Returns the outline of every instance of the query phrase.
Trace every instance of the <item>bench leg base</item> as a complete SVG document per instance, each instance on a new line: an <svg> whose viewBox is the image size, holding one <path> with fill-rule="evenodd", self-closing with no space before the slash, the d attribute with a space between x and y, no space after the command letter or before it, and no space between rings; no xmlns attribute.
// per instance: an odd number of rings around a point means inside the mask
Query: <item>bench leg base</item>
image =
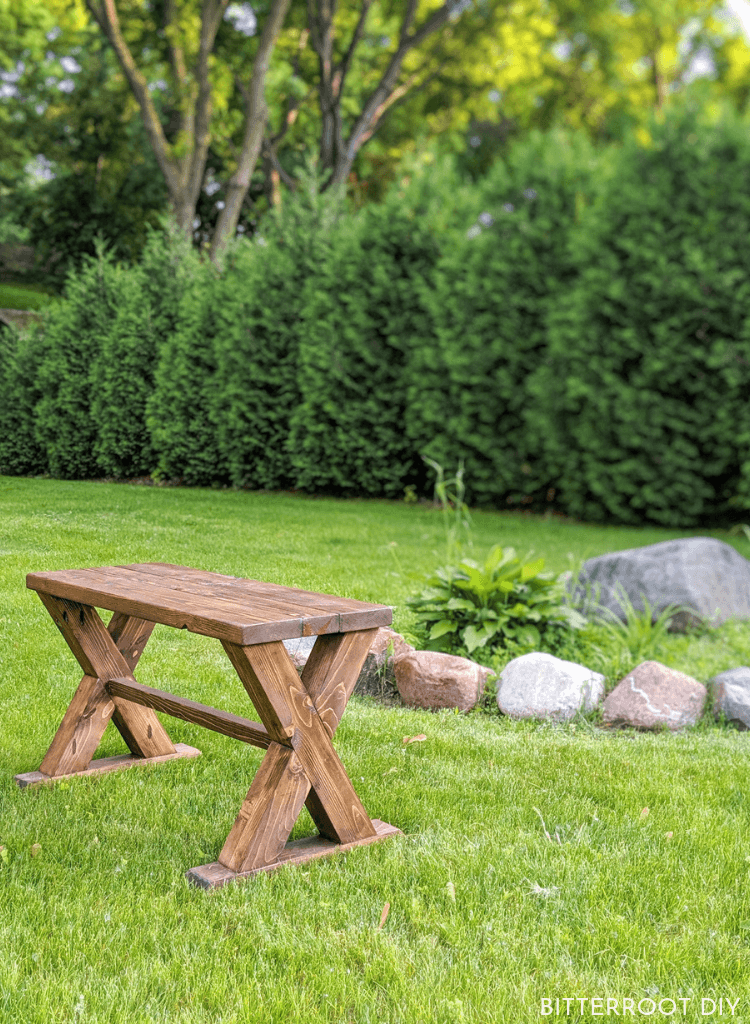
<svg viewBox="0 0 750 1024"><path fill-rule="evenodd" d="M341 852L346 852L358 846L372 843L403 833L397 828L374 818L372 822L377 835L346 844L337 844L318 835L287 843L279 858L273 863L242 872L235 872L218 862L211 863L190 869L186 874L188 881L203 888L218 888L230 882L241 880L263 872L270 872L287 865L302 863Z"/></svg>
<svg viewBox="0 0 750 1024"><path fill-rule="evenodd" d="M151 765L186 757L190 758L200 756L201 750L182 743L175 743L175 753L161 755L145 758L129 754L93 760L87 769L71 773L50 776L40 771L35 771L19 774L13 777L21 788L38 785L55 783L64 779L95 775L131 768L135 765Z"/></svg>

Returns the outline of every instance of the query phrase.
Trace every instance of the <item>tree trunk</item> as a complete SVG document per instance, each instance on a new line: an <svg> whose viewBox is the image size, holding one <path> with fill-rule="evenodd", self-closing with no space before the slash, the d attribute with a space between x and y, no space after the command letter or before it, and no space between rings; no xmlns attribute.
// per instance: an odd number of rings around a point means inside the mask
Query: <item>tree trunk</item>
<svg viewBox="0 0 750 1024"><path fill-rule="evenodd" d="M291 0L274 0L264 26L255 60L250 85L243 91L245 102L245 126L242 146L237 169L229 180L226 189L225 205L221 212L215 229L211 247L211 259L215 261L236 231L242 206L250 184L262 147L267 117L267 108L265 100L265 81L271 57L278 35L282 28Z"/></svg>

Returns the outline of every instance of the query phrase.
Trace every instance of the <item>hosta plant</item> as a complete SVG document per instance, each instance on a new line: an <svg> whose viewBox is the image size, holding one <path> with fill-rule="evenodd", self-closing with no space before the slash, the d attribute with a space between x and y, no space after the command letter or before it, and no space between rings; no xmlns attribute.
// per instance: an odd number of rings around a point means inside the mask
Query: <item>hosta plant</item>
<svg viewBox="0 0 750 1024"><path fill-rule="evenodd" d="M451 653L488 654L511 643L519 648L543 649L546 637L559 639L560 631L583 628L587 622L581 614L564 603L563 583L555 575L543 572L544 559L532 560L531 553L523 560L517 556L515 550L496 545L482 564L467 557L454 565L441 567L428 579L421 593L406 603L416 613L417 629L422 631L427 648Z"/></svg>

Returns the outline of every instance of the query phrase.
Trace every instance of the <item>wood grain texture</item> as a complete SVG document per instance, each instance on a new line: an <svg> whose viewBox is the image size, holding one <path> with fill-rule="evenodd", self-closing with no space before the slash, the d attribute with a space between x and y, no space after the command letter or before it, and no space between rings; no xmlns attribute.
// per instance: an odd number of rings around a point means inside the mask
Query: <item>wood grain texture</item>
<svg viewBox="0 0 750 1024"><path fill-rule="evenodd" d="M197 757L201 755L201 750L185 744L176 743L174 753L162 755L146 759L131 754L114 756L95 760L90 763L89 767L85 770L50 776L40 771L17 774L14 779L21 788L46 784L53 784L64 779L82 776L98 775L142 765L153 765L176 759Z"/></svg>
<svg viewBox="0 0 750 1024"><path fill-rule="evenodd" d="M295 752L290 748L271 742L263 761L255 776L232 829L217 860L224 866L233 872L259 869L276 862L284 847L303 805L310 784Z"/></svg>
<svg viewBox="0 0 750 1024"><path fill-rule="evenodd" d="M163 691L138 683L131 679L116 678L107 681L105 687L108 693L115 697L121 697L138 704L159 711L260 748L267 748L271 741L267 731L260 723L253 722L242 717Z"/></svg>
<svg viewBox="0 0 750 1024"><path fill-rule="evenodd" d="M282 643L271 643L241 648L241 654L235 654L237 662L246 669L240 674L243 682L255 679L254 691L260 688L275 714L275 719L285 727L287 735L326 814L327 821L339 842L346 843L372 834L372 825L331 743L331 739L289 657ZM264 718L265 709L256 704L256 708L270 734L271 730Z"/></svg>
<svg viewBox="0 0 750 1024"><path fill-rule="evenodd" d="M403 834L400 829L376 819L372 822L375 834L365 839L349 844L338 844L317 836L309 837L287 843L276 861L247 870L236 872L227 867L219 861L193 868L185 874L189 882L203 888L218 888L230 882L241 881L263 872L269 872L288 865L306 863L319 858L349 851L360 845L366 845Z"/></svg>
<svg viewBox="0 0 750 1024"><path fill-rule="evenodd" d="M82 679L67 709L60 725L40 765L40 771L48 776L58 776L82 771L88 767L115 709L114 702L98 677L86 674Z"/></svg>
<svg viewBox="0 0 750 1024"><path fill-rule="evenodd" d="M27 586L39 592L192 631L242 645L368 628L390 624L393 612L386 606L320 594L258 581L246 580L156 563L113 566L45 573L32 573L27 576Z"/></svg>
<svg viewBox="0 0 750 1024"><path fill-rule="evenodd" d="M79 603L56 598L41 592L40 597L78 661L86 675L102 680L110 678L130 676L130 667L94 608ZM153 711L122 699L106 697L113 700L125 739L133 753L145 758L174 753L174 745Z"/></svg>
<svg viewBox="0 0 750 1024"><path fill-rule="evenodd" d="M353 691L378 629L371 629L356 633L347 633L318 637L302 672L302 682L317 712L330 736L333 736Z"/></svg>

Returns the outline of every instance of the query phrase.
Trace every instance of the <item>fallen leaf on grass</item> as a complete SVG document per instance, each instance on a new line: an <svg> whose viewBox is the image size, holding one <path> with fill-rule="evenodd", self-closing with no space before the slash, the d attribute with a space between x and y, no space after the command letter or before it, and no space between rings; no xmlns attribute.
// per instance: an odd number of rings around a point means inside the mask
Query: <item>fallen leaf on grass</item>
<svg viewBox="0 0 750 1024"><path fill-rule="evenodd" d="M40 853L42 849L41 844L35 843L30 847L30 852L32 857L36 857Z"/></svg>
<svg viewBox="0 0 750 1024"><path fill-rule="evenodd" d="M674 834L672 831L669 831L665 833L665 838L670 839L672 838Z"/></svg>
<svg viewBox="0 0 750 1024"><path fill-rule="evenodd" d="M378 930L382 929L387 919L390 909L390 903L386 902L383 908L378 926Z"/></svg>
<svg viewBox="0 0 750 1024"><path fill-rule="evenodd" d="M450 899L455 903L456 899L455 887L453 881L448 881L446 885L447 892Z"/></svg>
<svg viewBox="0 0 750 1024"><path fill-rule="evenodd" d="M418 734L411 737L407 736L403 737L403 744L410 744L416 742L421 742L426 740L427 736L424 734Z"/></svg>
<svg viewBox="0 0 750 1024"><path fill-rule="evenodd" d="M646 818L649 814L649 809L648 807L644 807L640 813L640 818L642 819Z"/></svg>

